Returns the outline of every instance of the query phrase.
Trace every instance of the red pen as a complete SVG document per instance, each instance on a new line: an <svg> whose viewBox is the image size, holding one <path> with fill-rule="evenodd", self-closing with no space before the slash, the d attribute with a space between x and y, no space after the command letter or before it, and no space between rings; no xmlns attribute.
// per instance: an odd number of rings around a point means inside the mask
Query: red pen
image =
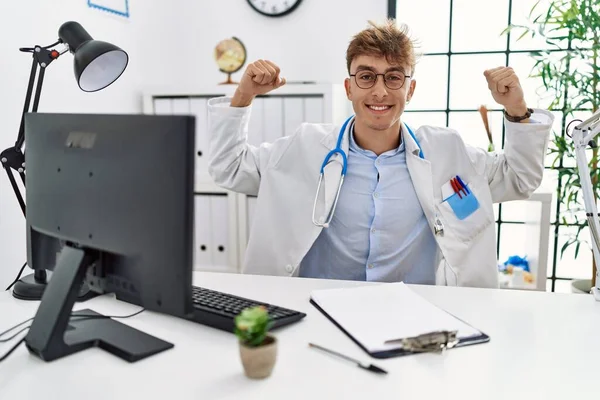
<svg viewBox="0 0 600 400"><path fill-rule="evenodd" d="M466 197L469 193L469 191L468 189L461 179L458 175L454 178L456 183L459 188L459 190L463 192Z"/></svg>
<svg viewBox="0 0 600 400"><path fill-rule="evenodd" d="M455 180L455 178L452 178L450 181L452 188L457 195L458 193L459 198L462 199L462 195L460 194L460 190L458 184Z"/></svg>

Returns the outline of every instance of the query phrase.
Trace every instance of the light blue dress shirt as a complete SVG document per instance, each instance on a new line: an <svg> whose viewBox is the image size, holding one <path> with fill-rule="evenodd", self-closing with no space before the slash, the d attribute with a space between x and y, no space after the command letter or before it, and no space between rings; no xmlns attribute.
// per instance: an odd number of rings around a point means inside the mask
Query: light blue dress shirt
<svg viewBox="0 0 600 400"><path fill-rule="evenodd" d="M374 152L360 148L354 140L354 128L351 130L347 172L335 212L329 227L323 230L301 263L299 275L305 277L367 281L400 282L423 284L435 284L436 256L437 244L418 200L406 163L404 140L399 147L377 156Z"/></svg>

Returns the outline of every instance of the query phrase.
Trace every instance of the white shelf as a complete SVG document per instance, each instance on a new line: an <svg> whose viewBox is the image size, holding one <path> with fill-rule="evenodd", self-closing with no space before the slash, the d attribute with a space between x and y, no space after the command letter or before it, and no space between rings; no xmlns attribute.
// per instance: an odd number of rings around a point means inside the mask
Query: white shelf
<svg viewBox="0 0 600 400"><path fill-rule="evenodd" d="M151 98L159 96L168 98L187 97L212 97L216 95L233 95L238 85L213 85L211 86L202 86L196 87L188 86L177 88L170 86L167 88L162 88L158 86L152 87L144 92L144 98ZM289 83L268 93L266 96L287 96L318 95L328 95L334 92L344 90L343 85L339 84L313 83L303 84Z"/></svg>
<svg viewBox="0 0 600 400"><path fill-rule="evenodd" d="M531 284L526 283L521 287L509 287L506 289L529 290L546 291L546 285L548 264L551 208L554 195L554 189L546 179L540 187L528 199L521 202L525 208L525 219L524 223L526 235L525 251L531 272L535 281ZM499 260L500 263L506 260Z"/></svg>
<svg viewBox="0 0 600 400"><path fill-rule="evenodd" d="M224 189L213 182L209 182L200 180L196 181L194 189L195 193L200 193L221 194L226 194L233 193L225 189Z"/></svg>

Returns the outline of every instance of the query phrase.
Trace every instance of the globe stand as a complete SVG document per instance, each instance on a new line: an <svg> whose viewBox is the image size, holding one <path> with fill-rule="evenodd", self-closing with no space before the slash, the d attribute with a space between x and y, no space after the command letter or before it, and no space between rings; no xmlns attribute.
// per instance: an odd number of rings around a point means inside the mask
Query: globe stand
<svg viewBox="0 0 600 400"><path fill-rule="evenodd" d="M219 85L237 84L239 84L239 82L236 82L231 79L231 77L232 73L228 73L228 76L226 81L220 83Z"/></svg>

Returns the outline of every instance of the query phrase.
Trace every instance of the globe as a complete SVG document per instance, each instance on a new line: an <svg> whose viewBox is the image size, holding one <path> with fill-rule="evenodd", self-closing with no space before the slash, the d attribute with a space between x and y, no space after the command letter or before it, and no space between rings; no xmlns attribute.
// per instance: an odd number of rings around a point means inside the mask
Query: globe
<svg viewBox="0 0 600 400"><path fill-rule="evenodd" d="M236 37L225 39L219 42L215 48L214 56L220 71L228 74L228 80L222 84L231 84L236 83L231 80L231 74L240 70L246 62L246 49L242 42Z"/></svg>

